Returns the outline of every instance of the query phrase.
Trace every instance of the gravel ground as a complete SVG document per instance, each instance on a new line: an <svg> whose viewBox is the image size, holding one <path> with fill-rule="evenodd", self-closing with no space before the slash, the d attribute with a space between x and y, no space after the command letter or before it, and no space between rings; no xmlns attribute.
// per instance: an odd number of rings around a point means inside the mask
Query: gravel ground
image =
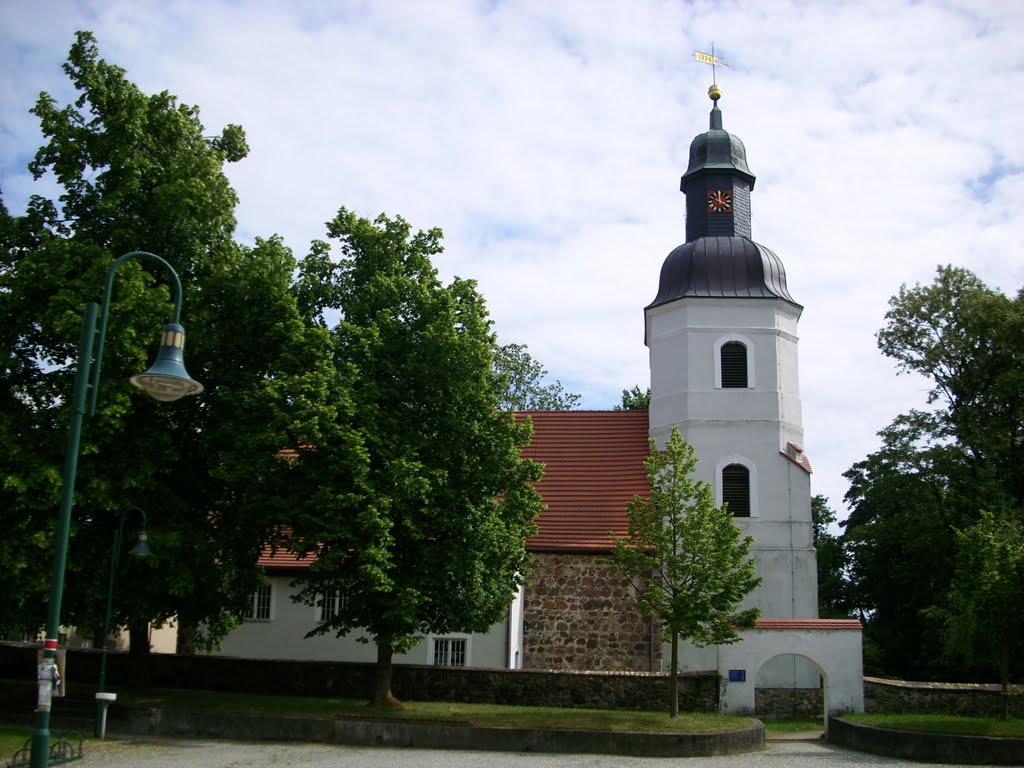
<svg viewBox="0 0 1024 768"><path fill-rule="evenodd" d="M836 748L822 742L806 741L771 741L764 752L723 757L671 759L661 758L634 758L619 756L483 752L352 747L318 744L248 743L200 740L126 740L91 746L82 765L88 768L225 768L263 768L267 766L299 766L306 768L656 768L684 763L686 768L698 768L706 765L715 768L812 768L819 766L854 768L861 766L911 766L926 768L935 765L886 758ZM940 768L958 768L947 764Z"/></svg>

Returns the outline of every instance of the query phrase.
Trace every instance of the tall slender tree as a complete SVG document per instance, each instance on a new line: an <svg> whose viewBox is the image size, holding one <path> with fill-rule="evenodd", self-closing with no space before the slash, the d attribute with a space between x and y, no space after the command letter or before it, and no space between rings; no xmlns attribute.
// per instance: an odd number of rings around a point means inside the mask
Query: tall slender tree
<svg viewBox="0 0 1024 768"><path fill-rule="evenodd" d="M628 505L628 535L616 539L611 565L630 578L639 596L639 608L644 615L659 618L663 633L671 643L670 717L678 716L678 641L689 640L698 646L730 644L740 641L738 629L754 627L759 613L758 608L740 608L743 599L760 584L750 552L753 536L743 536L726 507L715 507L710 485L693 478L697 463L693 446L682 438L678 428L674 427L663 451L658 450L654 440L645 463L651 490L649 498L635 496Z"/></svg>

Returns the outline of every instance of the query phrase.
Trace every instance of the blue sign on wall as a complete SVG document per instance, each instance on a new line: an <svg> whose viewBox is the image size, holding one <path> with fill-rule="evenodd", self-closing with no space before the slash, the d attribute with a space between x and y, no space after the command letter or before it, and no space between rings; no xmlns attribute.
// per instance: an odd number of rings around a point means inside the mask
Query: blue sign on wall
<svg viewBox="0 0 1024 768"><path fill-rule="evenodd" d="M746 669L729 669L729 682L745 682L746 678Z"/></svg>

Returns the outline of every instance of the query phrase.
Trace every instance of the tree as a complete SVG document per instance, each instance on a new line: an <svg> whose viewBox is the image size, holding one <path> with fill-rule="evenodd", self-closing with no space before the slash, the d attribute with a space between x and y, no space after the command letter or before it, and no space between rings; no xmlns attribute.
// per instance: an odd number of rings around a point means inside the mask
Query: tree
<svg viewBox="0 0 1024 768"><path fill-rule="evenodd" d="M614 406L613 410L619 411L628 410L649 410L651 395L651 389L648 387L645 391L641 391L637 384L631 389L622 391L622 396L621 403Z"/></svg>
<svg viewBox="0 0 1024 768"><path fill-rule="evenodd" d="M1000 510L996 512L982 511L979 521L973 527L956 530L956 567L945 607L932 610L943 623L946 650L954 657L964 656L970 664L979 655L998 664L1002 698L1002 720L1009 718L1009 683L1012 658L1019 658L1024 649L1024 614L1019 610L1020 600L1024 592L1024 526L1019 512Z"/></svg>
<svg viewBox="0 0 1024 768"><path fill-rule="evenodd" d="M938 439L952 439L964 448L973 463L986 466L991 476L1004 478L1002 494L1017 505L1024 503L1024 287L1014 300L987 286L968 270L951 266L940 267L932 285L904 287L891 299L885 327L878 332L878 344L883 353L897 361L899 371L919 373L933 382L927 402L940 405L933 413L932 433Z"/></svg>
<svg viewBox="0 0 1024 768"><path fill-rule="evenodd" d="M341 595L344 608L310 633L360 633L360 640L376 644L378 671L371 705L395 706L390 684L393 653L407 650L429 633L485 631L502 618L529 570L525 542L542 504L532 482L540 478L540 466L520 457L520 448L529 442L531 427L501 408L506 381L495 369L497 349L484 303L473 282L457 278L449 285L440 284L430 258L441 251L441 232L436 229L413 234L407 221L382 215L372 222L343 208L328 226L329 236L340 243L341 259L332 263L318 246L303 265L299 286L306 296L330 296L332 300L307 302L315 311L338 310L343 316L333 331L335 381L344 381L348 399L342 403L320 396L321 428L309 447L299 446L287 475L296 507L290 515L289 548L314 558L296 598L311 605L327 596Z"/></svg>
<svg viewBox="0 0 1024 768"><path fill-rule="evenodd" d="M896 418L881 434L882 447L844 473L851 483L846 499L852 509L840 541L848 554L851 599L866 618L865 639L877 653L875 673L922 679L958 677L969 673L961 665L951 666L940 644L934 608L945 605L951 583L956 550L955 530L973 526L983 507L1020 506L1024 477L1021 461L1024 410L1024 293L1012 299L985 285L967 270L940 266L933 284L902 289L891 300L885 326L878 334L879 348L898 363L900 372L917 372L932 380L928 410L913 410ZM989 675L993 670L978 669L969 674Z"/></svg>
<svg viewBox="0 0 1024 768"><path fill-rule="evenodd" d="M740 641L737 629L753 627L759 614L758 608L740 609L741 601L761 583L749 553L754 538L741 535L726 507L715 507L710 485L692 478L697 462L692 445L683 439L675 426L662 453L653 441L645 464L651 492L647 499L636 495L626 508L629 520L626 537L616 539L611 565L631 579L639 595L639 607L644 616L656 615L671 643L671 717L678 716L678 640L688 639L698 646L729 644Z"/></svg>
<svg viewBox="0 0 1024 768"><path fill-rule="evenodd" d="M848 561L848 557L841 540L829 530L829 526L836 521L836 512L830 508L828 498L818 493L811 500L813 546L816 550L818 585L819 616L823 618L849 618L852 613L848 595L848 583L845 576Z"/></svg>
<svg viewBox="0 0 1024 768"><path fill-rule="evenodd" d="M506 344L497 347L494 359L495 371L505 380L505 388L500 407L506 410L569 410L577 406L581 399L580 395L565 391L561 382L543 383L549 373L542 365L528 354L526 345L516 344Z"/></svg>
<svg viewBox="0 0 1024 768"><path fill-rule="evenodd" d="M121 512L134 506L146 509L152 557L134 578L119 581L114 593L114 624L132 628L133 652L149 651L144 625L177 616L184 625L206 627L198 642L216 643L258 580L255 561L268 534L263 512L246 501L289 434L288 385L302 376L325 345L316 339L323 331L305 323L290 285L296 261L278 239L259 240L252 248L233 243L235 195L223 171L224 163L242 159L247 151L243 129L233 125L211 140L199 119L199 111L167 93L144 95L119 68L102 60L92 34L80 32L63 68L80 94L74 103L61 107L45 92L31 111L39 117L45 141L29 167L37 178L51 173L61 190L58 200L33 195L24 216L4 220L0 285L2 371L0 434L9 447L0 458L4 481L1 515L5 533L18 538L9 547L47 564L52 560L52 540L67 422L66 414L83 303L100 299L108 266L125 251L148 250L163 256L179 272L184 290L183 322L189 331L187 362L190 372L207 387L202 396L166 406L137 396L126 378L151 362L156 335L171 314L166 276L137 261L126 262L115 279L96 415L86 423L80 455L63 618L86 631L101 626L106 590L106 571L95 564L109 562L111 538ZM36 589L5 595L5 606L27 630L43 625L45 601ZM32 564L14 571L25 575L39 570ZM5 570L10 564L6 548L0 550Z"/></svg>

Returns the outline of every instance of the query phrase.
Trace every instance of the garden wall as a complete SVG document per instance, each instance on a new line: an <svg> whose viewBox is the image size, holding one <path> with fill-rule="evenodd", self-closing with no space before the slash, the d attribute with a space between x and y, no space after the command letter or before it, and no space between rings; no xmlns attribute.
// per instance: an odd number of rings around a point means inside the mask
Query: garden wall
<svg viewBox="0 0 1024 768"><path fill-rule="evenodd" d="M892 712L937 713L982 716L998 716L1001 711L1001 701L1000 686L995 684L970 684L911 682L868 677L864 678L865 712ZM1024 685L1015 685L1011 687L1010 714L1015 717L1024 717Z"/></svg>
<svg viewBox="0 0 1024 768"><path fill-rule="evenodd" d="M582 673L395 665L392 688L399 699L610 709L665 710L670 683L667 674L586 672ZM372 689L374 668L372 664L278 660L256 660L222 656L154 654L150 657L151 684L155 687L215 690L290 695L368 698ZM699 672L680 675L680 708L684 710L718 712L719 683L716 672ZM33 680L35 673L37 647L29 644L0 643L0 678ZM100 652L93 649L68 649L65 675L69 684L94 683L98 677ZM128 654L111 652L108 656L107 681L112 689L128 687Z"/></svg>

